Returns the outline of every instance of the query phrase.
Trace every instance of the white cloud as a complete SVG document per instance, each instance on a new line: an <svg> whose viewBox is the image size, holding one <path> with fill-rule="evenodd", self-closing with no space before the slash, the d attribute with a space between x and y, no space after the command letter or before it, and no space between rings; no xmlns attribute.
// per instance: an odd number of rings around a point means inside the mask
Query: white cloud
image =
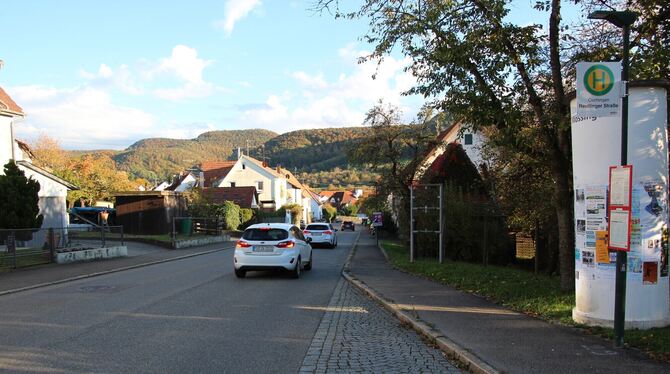
<svg viewBox="0 0 670 374"><path fill-rule="evenodd" d="M217 28L221 28L225 31L227 35L231 34L237 22L245 17L254 9L262 5L260 0L228 0L225 5L225 11L224 19L216 22L215 24Z"/></svg>
<svg viewBox="0 0 670 374"><path fill-rule="evenodd" d="M302 84L309 87L322 88L326 88L327 84L324 78L323 74L318 74L314 76L311 76L306 73L301 71L293 72L291 76Z"/></svg>
<svg viewBox="0 0 670 374"><path fill-rule="evenodd" d="M282 98L272 94L267 100L264 106L260 108L247 110L243 112L243 118L244 122L249 122L253 123L253 128L257 125L266 126L270 129L279 122L286 121L288 118L288 108L281 102L287 100L287 97Z"/></svg>
<svg viewBox="0 0 670 374"><path fill-rule="evenodd" d="M116 72L109 66L106 64L102 63L99 68L97 73L92 73L85 70L80 70L80 76L89 81L92 87L107 88L112 87L117 88L126 93L133 95L139 95L143 93L143 89L136 84L134 76L127 65L121 65Z"/></svg>
<svg viewBox="0 0 670 374"><path fill-rule="evenodd" d="M200 59L196 49L183 45L176 45L173 49L170 57L162 59L159 65L155 70L155 72L166 72L173 73L178 77L187 82L195 83L199 83L203 82L202 75L204 68L210 65L211 61Z"/></svg>
<svg viewBox="0 0 670 374"><path fill-rule="evenodd" d="M153 90L154 95L160 98L174 101L178 101L189 98L197 98L209 96L215 91L215 87L211 83L207 82L203 79L203 71L206 67L211 65L212 61L199 58L196 49L183 45L176 45L173 49L170 57L162 59L157 67L147 73L147 78L152 79L158 76L166 74L173 75L183 82L183 85L179 87L159 88Z"/></svg>
<svg viewBox="0 0 670 374"><path fill-rule="evenodd" d="M367 55L366 51L356 50L352 44L338 51L344 65L351 66L351 72L329 80L321 73L312 74L302 71L296 71L288 74L298 83L302 94L291 98L285 95L280 98L273 95L269 96L268 101L264 107L244 111L244 118L249 127L266 126L275 131L282 132L308 128L354 126L361 125L367 111L381 99L386 103L398 106L405 114L405 119L408 123L419 110L420 100L403 96L402 93L416 84L416 79L403 69L411 62L408 58L398 59L388 56L379 64L373 61L358 64L358 58Z"/></svg>
<svg viewBox="0 0 670 374"><path fill-rule="evenodd" d="M33 139L44 133L59 140L64 147L70 149L110 148L123 149L136 140L150 135L154 124L154 118L140 109L115 105L108 94L100 89L89 87L78 87L71 89L57 89L40 86L21 86L12 88L13 97L21 104L28 116L15 127L18 138Z"/></svg>

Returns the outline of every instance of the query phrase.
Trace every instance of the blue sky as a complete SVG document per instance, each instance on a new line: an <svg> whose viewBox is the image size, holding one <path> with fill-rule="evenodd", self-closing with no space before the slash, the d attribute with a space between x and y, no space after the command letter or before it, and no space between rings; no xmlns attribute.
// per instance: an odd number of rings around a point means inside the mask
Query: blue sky
<svg viewBox="0 0 670 374"><path fill-rule="evenodd" d="M368 28L365 21L336 20L328 14L317 15L308 10L314 0L226 0L186 2L182 1L74 1L2 0L0 57L5 63L0 73L0 84L28 114L16 127L17 137L31 141L42 133L54 138L66 149L123 149L140 139L150 137L193 138L205 131L216 130L263 128L280 133L301 129L360 125L366 111L380 99L399 106L409 122L424 102L420 97L403 97L400 93L412 86L414 79L402 69L409 62L400 55L388 57L378 69L376 63L358 64L356 59L371 48L359 40ZM515 17L525 23L535 18L544 23L546 16L529 10L531 0L514 2Z"/></svg>

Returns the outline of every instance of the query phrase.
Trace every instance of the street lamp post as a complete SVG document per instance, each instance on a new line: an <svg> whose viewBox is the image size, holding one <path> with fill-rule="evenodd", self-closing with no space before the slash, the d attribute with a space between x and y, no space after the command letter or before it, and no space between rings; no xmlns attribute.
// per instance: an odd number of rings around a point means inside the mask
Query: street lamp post
<svg viewBox="0 0 670 374"><path fill-rule="evenodd" d="M588 18L605 20L622 29L623 33L623 45L622 68L621 78L622 84L621 137L621 159L620 163L622 166L627 164L628 120L628 92L629 48L630 26L634 23L638 16L637 12L625 11L596 11L589 14ZM615 346L622 347L625 327L625 304L627 265L627 251L618 251L616 261L615 299L614 320Z"/></svg>

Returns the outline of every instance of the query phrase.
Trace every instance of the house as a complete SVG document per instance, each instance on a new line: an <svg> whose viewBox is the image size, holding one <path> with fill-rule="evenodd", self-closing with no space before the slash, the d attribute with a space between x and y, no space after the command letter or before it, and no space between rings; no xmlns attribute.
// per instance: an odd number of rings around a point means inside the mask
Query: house
<svg viewBox="0 0 670 374"><path fill-rule="evenodd" d="M254 186L258 192L260 208L266 211L275 211L289 202L289 185L286 175L282 173L281 167L271 168L268 164L246 155L240 155L239 159L235 161L203 162L201 169L214 165L218 167L209 170L205 170L205 187L211 183L211 187L231 187Z"/></svg>
<svg viewBox="0 0 670 374"><path fill-rule="evenodd" d="M202 163L200 167L204 174L204 187L255 187L258 194L258 206L265 211L275 211L287 204L299 204L302 208L302 217L309 222L315 215L320 216L320 210L316 213L313 209L318 203L311 203L312 195L305 192L307 188L288 170L283 168L279 165L271 167L266 163L239 152L237 161L207 161Z"/></svg>
<svg viewBox="0 0 670 374"><path fill-rule="evenodd" d="M467 129L462 122L456 122L450 126L439 134L436 140L437 144L426 153L415 175L414 180L420 180L424 173L434 163L436 159L444 153L448 144L459 142L472 162L478 169L483 162L481 150L482 145L485 139L481 133L473 132Z"/></svg>
<svg viewBox="0 0 670 374"><path fill-rule="evenodd" d="M323 191L320 193L321 199L324 203L328 203L337 209L338 211L342 209L347 206L355 204L358 200L355 195L353 191Z"/></svg>
<svg viewBox="0 0 670 374"><path fill-rule="evenodd" d="M14 133L13 129L15 122L25 117L25 113L11 98L0 86L0 174L4 173L3 166L13 159L19 168L24 172L26 177L38 181L41 189L38 193L40 214L44 216L42 228L63 228L68 226L69 221L66 198L68 190L75 190L79 188L70 183L37 166L32 163L33 154L27 144L14 138Z"/></svg>
<svg viewBox="0 0 670 374"><path fill-rule="evenodd" d="M233 202L242 208L248 208L255 209L259 208L258 201L258 194L255 186L242 186L238 187L215 187L203 189L203 195L209 202L221 204L225 201L231 201Z"/></svg>
<svg viewBox="0 0 670 374"><path fill-rule="evenodd" d="M323 217L323 213L322 209L323 203L320 198L319 194L316 193L309 188L306 185L303 191L303 195L308 201L310 206L311 214L311 220L312 222L316 221L320 221Z"/></svg>
<svg viewBox="0 0 670 374"><path fill-rule="evenodd" d="M199 184L199 180L197 176L190 172L186 172L179 175L175 177L174 182L162 190L168 191L183 192L191 190Z"/></svg>

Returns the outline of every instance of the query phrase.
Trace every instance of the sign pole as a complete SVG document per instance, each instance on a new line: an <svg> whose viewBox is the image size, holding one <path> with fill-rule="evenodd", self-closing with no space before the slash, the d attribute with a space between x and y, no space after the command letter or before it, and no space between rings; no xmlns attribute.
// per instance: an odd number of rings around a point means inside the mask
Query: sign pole
<svg viewBox="0 0 670 374"><path fill-rule="evenodd" d="M627 269L627 251L617 251L616 266L615 295L614 323L615 343L615 347L623 347L623 342L625 327L625 305ZM621 118L621 165L627 165L628 120L628 88L629 42L630 24L623 24L623 64L621 77L623 86L623 92Z"/></svg>

